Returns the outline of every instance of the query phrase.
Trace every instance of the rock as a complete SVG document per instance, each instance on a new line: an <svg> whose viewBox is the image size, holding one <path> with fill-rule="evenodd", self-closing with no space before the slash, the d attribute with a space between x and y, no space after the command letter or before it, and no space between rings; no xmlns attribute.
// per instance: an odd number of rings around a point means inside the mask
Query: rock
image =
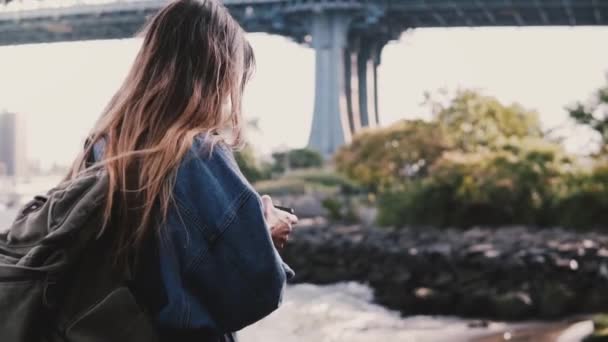
<svg viewBox="0 0 608 342"><path fill-rule="evenodd" d="M415 289L414 294L418 299L423 299L423 300L433 296L434 292L433 290L429 288L422 287L420 288Z"/></svg>
<svg viewBox="0 0 608 342"><path fill-rule="evenodd" d="M528 293L519 291L521 292L511 292L499 295L493 298L494 309L497 316L510 320L517 319L521 319L528 316L531 312L533 310L532 301Z"/></svg>
<svg viewBox="0 0 608 342"><path fill-rule="evenodd" d="M602 278L607 279L608 279L608 265L607 267L606 263L602 262L600 265L599 270L599 274Z"/></svg>
<svg viewBox="0 0 608 342"><path fill-rule="evenodd" d="M608 311L608 238L608 233L579 233L556 229L537 230L520 226L490 229L480 227L464 231L455 229L420 228L388 229L371 227L364 225L330 225L325 220L312 219L303 220L294 232L290 245L282 251L284 258L296 271L294 282L328 283L346 281L356 281L369 284L374 290L379 303L408 314L440 314L502 319L529 319L554 318L590 311Z"/></svg>
<svg viewBox="0 0 608 342"><path fill-rule="evenodd" d="M495 249L493 245L488 243L482 243L480 244L476 244L471 246L467 249L470 254L482 254L487 251Z"/></svg>
<svg viewBox="0 0 608 342"><path fill-rule="evenodd" d="M563 284L557 283L545 283L543 286L538 298L539 312L540 316L544 318L554 318L566 315L566 314L570 313L570 309L576 299L575 294Z"/></svg>
<svg viewBox="0 0 608 342"><path fill-rule="evenodd" d="M477 321L472 321L467 324L469 328L488 328L490 324L490 322L486 320L475 320Z"/></svg>
<svg viewBox="0 0 608 342"><path fill-rule="evenodd" d="M500 256L502 254L499 251L492 249L484 252L484 257L489 258L496 258Z"/></svg>
<svg viewBox="0 0 608 342"><path fill-rule="evenodd" d="M378 210L377 208L372 206L370 207L363 206L359 208L357 213L360 220L363 225L370 226L374 224L376 222L378 214Z"/></svg>

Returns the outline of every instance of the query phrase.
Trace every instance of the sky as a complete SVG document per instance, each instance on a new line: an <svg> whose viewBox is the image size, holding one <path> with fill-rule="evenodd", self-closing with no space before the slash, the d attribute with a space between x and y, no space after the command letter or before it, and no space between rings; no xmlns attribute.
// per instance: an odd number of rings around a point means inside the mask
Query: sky
<svg viewBox="0 0 608 342"><path fill-rule="evenodd" d="M474 88L507 103L516 102L539 112L544 126L549 129L567 122L566 105L588 98L593 91L605 83L608 67L608 28L499 28L421 29L405 32L400 39L385 46L379 71L379 103L381 124L388 124L404 118L430 118L429 110L422 105L424 92L444 89ZM0 109L21 113L27 122L27 143L28 159L40 161L44 168L54 163L67 164L73 159L94 122L125 76L141 43L139 39L126 39L0 47ZM250 135L250 140L264 153L283 148L305 146L309 135L314 100L314 51L282 37L260 34L248 34L257 58L257 70L246 90L244 101L245 117L259 120L260 131ZM569 148L576 150L588 140L588 132L569 128Z"/></svg>

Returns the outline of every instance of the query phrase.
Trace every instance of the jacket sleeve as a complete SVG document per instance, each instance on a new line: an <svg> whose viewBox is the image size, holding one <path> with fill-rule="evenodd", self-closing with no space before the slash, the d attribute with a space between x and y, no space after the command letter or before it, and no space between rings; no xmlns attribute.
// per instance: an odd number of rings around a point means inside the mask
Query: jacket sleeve
<svg viewBox="0 0 608 342"><path fill-rule="evenodd" d="M195 174L185 179L178 175L182 188L182 203L185 210L186 224L190 226L187 230L193 232L188 249L193 250L185 268L186 283L195 288L205 306L223 332L237 331L259 320L274 311L280 305L287 278L293 276L293 272L283 261L274 247L263 213L261 199L242 176L230 156L219 155L206 162L200 161ZM196 187L202 190L196 191Z"/></svg>

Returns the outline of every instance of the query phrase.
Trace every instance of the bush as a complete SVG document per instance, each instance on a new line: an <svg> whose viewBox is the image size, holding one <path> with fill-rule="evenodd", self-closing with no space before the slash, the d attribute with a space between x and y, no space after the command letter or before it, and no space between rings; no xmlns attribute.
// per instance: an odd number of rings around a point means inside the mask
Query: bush
<svg viewBox="0 0 608 342"><path fill-rule="evenodd" d="M569 175L562 186L562 193L556 196L554 207L554 212L557 219L557 223L565 227L582 228L608 228L608 166L604 166L596 168L590 172L583 172Z"/></svg>
<svg viewBox="0 0 608 342"><path fill-rule="evenodd" d="M257 160L252 147L248 145L240 151L235 152L234 156L237 163L241 171L246 178L251 182L256 182L261 180L270 178L270 167L266 165L260 164Z"/></svg>
<svg viewBox="0 0 608 342"><path fill-rule="evenodd" d="M251 145L247 145L239 151L235 152L235 159L245 177L252 183L270 179L273 173L278 174L284 173L286 169L295 170L314 168L320 168L323 164L323 158L318 152L307 149L295 149L287 152L273 153L274 163L262 163L257 160L255 153Z"/></svg>
<svg viewBox="0 0 608 342"><path fill-rule="evenodd" d="M542 131L537 114L517 104L505 105L493 98L471 91L460 91L449 102L429 101L434 115L434 121L406 120L385 128L368 130L354 137L352 143L339 151L335 158L336 168L378 196L378 220L380 224L393 226L414 225L454 226L466 227L477 225L496 226L514 224L541 226L557 225L579 228L608 228L608 165L584 173L574 159L565 153L561 144L550 139ZM608 103L608 91L604 88L597 93L597 99L589 109L580 103L571 113L574 119L595 129L608 141L608 120L595 114L603 108L598 103ZM607 161L606 152L598 161Z"/></svg>
<svg viewBox="0 0 608 342"><path fill-rule="evenodd" d="M525 138L542 138L542 132L539 118L536 112L530 111L515 103L507 105L501 103L495 98L470 90L462 90L457 92L455 96L446 106L435 100L430 100L433 109L434 115L450 143L452 149L467 152L496 151L513 142Z"/></svg>
<svg viewBox="0 0 608 342"><path fill-rule="evenodd" d="M475 153L489 153L519 149L523 142L535 144L540 141L545 143L537 114L524 108L517 104L504 105L494 98L471 91L461 91L445 105L436 100L429 100L434 116L434 121L404 120L385 128L367 130L355 136L351 144L342 148L335 157L337 169L371 190L380 192L397 188L413 180L428 177L429 169L445 152Z"/></svg>
<svg viewBox="0 0 608 342"><path fill-rule="evenodd" d="M599 159L604 161L608 161L608 115L606 115L606 108L608 105L608 73L606 79L606 84L595 91L588 101L583 102L579 102L567 109L570 115L577 123L594 131L595 135L599 143L597 149L593 155Z"/></svg>
<svg viewBox="0 0 608 342"><path fill-rule="evenodd" d="M287 178L300 179L311 184L317 184L329 187L335 187L339 189L342 194L352 194L359 193L361 190L359 185L355 182L342 175L330 170L316 169L304 170L294 171L284 176Z"/></svg>
<svg viewBox="0 0 608 342"><path fill-rule="evenodd" d="M594 330L593 334L585 338L582 342L604 342L608 341L608 314L598 314L593 317Z"/></svg>
<svg viewBox="0 0 608 342"><path fill-rule="evenodd" d="M329 220L334 221L338 221L342 219L342 203L333 198L327 198L322 201L322 205L325 210L327 210Z"/></svg>
<svg viewBox="0 0 608 342"><path fill-rule="evenodd" d="M255 188L261 193L278 196L281 195L299 195L314 192L320 192L328 194L353 194L359 192L359 186L343 176L327 170L317 169L309 169L290 172L277 179L261 181L255 183Z"/></svg>
<svg viewBox="0 0 608 342"><path fill-rule="evenodd" d="M339 222L350 223L354 223L359 222L359 218L356 212L355 204L352 198L347 197L345 198L327 198L322 201L322 205L324 209L328 212L328 217L330 221Z"/></svg>
<svg viewBox="0 0 608 342"><path fill-rule="evenodd" d="M409 121L405 120L385 128L365 131L354 138L351 144L340 149L334 160L338 170L368 189L374 191L381 191L398 187L406 180L418 178L426 176L428 168L436 159L440 157L447 147L439 126L435 123L431 123L420 120Z"/></svg>
<svg viewBox="0 0 608 342"><path fill-rule="evenodd" d="M429 177L405 183L403 190L381 193L379 201L379 223L383 225L401 226L406 225L426 225L467 227L477 225L495 226L509 224L546 225L551 217L550 211L553 201L552 185L559 181L564 161L559 159L554 152L540 150L520 151L516 154L508 151L477 154L447 153L429 169Z"/></svg>
<svg viewBox="0 0 608 342"><path fill-rule="evenodd" d="M312 168L317 168L323 166L323 158L321 154L316 151L305 148L293 149L286 152L276 152L272 154L274 160L273 171L278 173L282 173L288 170L292 170Z"/></svg>
<svg viewBox="0 0 608 342"><path fill-rule="evenodd" d="M537 226L558 226L581 229L608 229L608 167L600 167L588 172L561 172L559 163L549 162L551 156L535 153L529 153L518 159L499 154L477 160L456 161L445 158L439 161L433 168L432 177L411 182L403 190L382 193L379 198L379 224L387 226L422 225L468 227L478 225L495 226L513 224L521 224Z"/></svg>

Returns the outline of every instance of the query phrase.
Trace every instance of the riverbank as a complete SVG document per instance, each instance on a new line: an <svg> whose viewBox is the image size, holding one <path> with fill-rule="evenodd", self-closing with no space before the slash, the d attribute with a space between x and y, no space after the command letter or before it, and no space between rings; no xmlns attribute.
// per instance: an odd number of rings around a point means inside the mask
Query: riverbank
<svg viewBox="0 0 608 342"><path fill-rule="evenodd" d="M592 331L591 322L586 321L586 317L572 318L551 322L532 321L528 322L509 323L441 316L418 316L401 317L397 311L389 310L373 303L378 299L370 287L357 283L348 282L322 286L307 284L296 284L288 287L282 306L269 317L246 329L240 334L242 342L295 342L314 341L327 342L342 341L365 342L388 341L446 341L449 335L449 341L493 342L504 341L506 336L512 341L541 341L578 342ZM290 255L310 245L310 250L300 256L304 259L314 260L313 266L319 263L310 254L318 244L325 245L319 237L325 235L330 228L318 222L303 222L298 229L295 239L286 251ZM7 227L14 217L15 211L0 211L0 230ZM298 280L308 272L310 278L319 277L309 266L297 264ZM340 239L333 235L345 228L340 228L328 235L334 238L333 243L346 243ZM354 234L352 242L359 240ZM356 247L352 246L345 250L350 250ZM339 250L334 249L334 254Z"/></svg>
<svg viewBox="0 0 608 342"><path fill-rule="evenodd" d="M486 322L441 316L436 317L420 316L400 317L398 312L388 310L372 303L373 293L369 287L353 282L319 286L308 284L300 284L288 286L283 302L279 309L261 321L239 332L239 340L243 342L307 342L311 341L326 342L336 342L340 341L361 342L393 341L406 342L487 342L512 341L556 342L579 342L592 331L592 322L575 319L553 322L524 322L518 323Z"/></svg>
<svg viewBox="0 0 608 342"><path fill-rule="evenodd" d="M538 230L522 227L506 227L498 229L486 229L480 228L465 230L427 228L392 230L369 227L330 225L321 221L308 220L299 225L288 248L283 253L284 258L297 272L294 282L325 284L347 281L355 281L370 285L374 290L376 302L407 315L448 315L505 320L554 319L592 312L608 311L608 294L605 290L608 284L608 234L592 233L578 233L561 229L548 229Z"/></svg>

